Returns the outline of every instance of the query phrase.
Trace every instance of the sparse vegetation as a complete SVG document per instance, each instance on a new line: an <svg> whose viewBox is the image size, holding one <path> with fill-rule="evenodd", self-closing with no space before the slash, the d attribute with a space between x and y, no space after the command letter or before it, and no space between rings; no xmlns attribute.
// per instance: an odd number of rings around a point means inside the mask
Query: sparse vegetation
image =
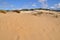
<svg viewBox="0 0 60 40"><path fill-rule="evenodd" d="M39 12L36 14L40 15L44 12Z"/></svg>
<svg viewBox="0 0 60 40"><path fill-rule="evenodd" d="M13 12L21 13L20 12L20 10L13 10Z"/></svg>
<svg viewBox="0 0 60 40"><path fill-rule="evenodd" d="M58 15L54 16L57 18L58 18Z"/></svg>
<svg viewBox="0 0 60 40"><path fill-rule="evenodd" d="M6 11L4 10L0 10L0 13L2 13L6 14Z"/></svg>
<svg viewBox="0 0 60 40"><path fill-rule="evenodd" d="M55 18L58 18L58 15L54 15Z"/></svg>
<svg viewBox="0 0 60 40"><path fill-rule="evenodd" d="M32 11L36 9L34 9L23 9L20 11Z"/></svg>
<svg viewBox="0 0 60 40"><path fill-rule="evenodd" d="M30 9L23 9L20 11L28 11Z"/></svg>
<svg viewBox="0 0 60 40"><path fill-rule="evenodd" d="M37 16L37 14L33 14L31 15Z"/></svg>
<svg viewBox="0 0 60 40"><path fill-rule="evenodd" d="M29 9L29 11L33 11L35 9Z"/></svg>
<svg viewBox="0 0 60 40"><path fill-rule="evenodd" d="M54 15L54 13L50 13L48 14Z"/></svg>
<svg viewBox="0 0 60 40"><path fill-rule="evenodd" d="M42 13L44 12L38 12L36 13L32 14L36 16L43 14Z"/></svg>
<svg viewBox="0 0 60 40"><path fill-rule="evenodd" d="M58 15L54 13L49 13L49 14L54 16L52 17L58 18Z"/></svg>

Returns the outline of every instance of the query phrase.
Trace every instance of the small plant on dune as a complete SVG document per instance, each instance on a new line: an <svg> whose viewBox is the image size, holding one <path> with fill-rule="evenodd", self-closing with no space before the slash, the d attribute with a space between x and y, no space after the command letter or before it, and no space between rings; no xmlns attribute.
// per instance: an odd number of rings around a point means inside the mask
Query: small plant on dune
<svg viewBox="0 0 60 40"><path fill-rule="evenodd" d="M40 15L44 12L39 12L36 14Z"/></svg>
<svg viewBox="0 0 60 40"><path fill-rule="evenodd" d="M31 15L37 16L36 12L35 14L33 14Z"/></svg>
<svg viewBox="0 0 60 40"><path fill-rule="evenodd" d="M23 9L20 11L28 11L30 9Z"/></svg>
<svg viewBox="0 0 60 40"><path fill-rule="evenodd" d="M59 16L53 13L48 13L54 16L55 18L59 18L57 17Z"/></svg>
<svg viewBox="0 0 60 40"><path fill-rule="evenodd" d="M54 15L54 13L50 13L48 14Z"/></svg>
<svg viewBox="0 0 60 40"><path fill-rule="evenodd" d="M20 12L19 10L13 10L13 12L21 13Z"/></svg>
<svg viewBox="0 0 60 40"><path fill-rule="evenodd" d="M36 13L32 14L36 16L43 14L42 13L44 12L38 12Z"/></svg>
<svg viewBox="0 0 60 40"><path fill-rule="evenodd" d="M6 11L4 10L0 10L0 13L2 13L6 14Z"/></svg>
<svg viewBox="0 0 60 40"><path fill-rule="evenodd" d="M58 18L58 15L53 16L56 18Z"/></svg>

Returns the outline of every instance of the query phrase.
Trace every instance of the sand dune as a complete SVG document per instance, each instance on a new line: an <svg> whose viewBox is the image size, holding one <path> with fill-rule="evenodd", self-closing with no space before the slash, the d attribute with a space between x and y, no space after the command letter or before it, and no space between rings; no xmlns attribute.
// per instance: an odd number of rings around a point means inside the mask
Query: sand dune
<svg viewBox="0 0 60 40"><path fill-rule="evenodd" d="M21 14L23 13L20 14L11 12L11 13L4 14L0 13L0 40L60 40L60 16L57 18L56 18L53 16L49 14L43 14L35 16L36 15L28 14Z"/></svg>

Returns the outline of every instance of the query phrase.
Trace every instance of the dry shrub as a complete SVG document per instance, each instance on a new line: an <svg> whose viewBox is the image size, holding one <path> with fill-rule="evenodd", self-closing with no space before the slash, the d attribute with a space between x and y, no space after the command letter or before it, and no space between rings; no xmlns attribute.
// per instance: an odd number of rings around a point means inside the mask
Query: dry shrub
<svg viewBox="0 0 60 40"><path fill-rule="evenodd" d="M40 15L44 12L39 12L36 14Z"/></svg>
<svg viewBox="0 0 60 40"><path fill-rule="evenodd" d="M2 13L6 14L6 11L4 10L0 10L0 13Z"/></svg>
<svg viewBox="0 0 60 40"><path fill-rule="evenodd" d="M58 18L58 15L54 15L55 18Z"/></svg>
<svg viewBox="0 0 60 40"><path fill-rule="evenodd" d="M37 16L36 12L35 14L33 14L31 15Z"/></svg>
<svg viewBox="0 0 60 40"><path fill-rule="evenodd" d="M54 15L54 13L50 13L48 14Z"/></svg>
<svg viewBox="0 0 60 40"><path fill-rule="evenodd" d="M20 12L19 10L13 10L13 12L21 13Z"/></svg>
<svg viewBox="0 0 60 40"><path fill-rule="evenodd" d="M58 15L54 13L49 13L49 14L54 16L52 17L58 18Z"/></svg>
<svg viewBox="0 0 60 40"><path fill-rule="evenodd" d="M42 13L44 12L38 12L36 13L32 14L36 16L43 14Z"/></svg>

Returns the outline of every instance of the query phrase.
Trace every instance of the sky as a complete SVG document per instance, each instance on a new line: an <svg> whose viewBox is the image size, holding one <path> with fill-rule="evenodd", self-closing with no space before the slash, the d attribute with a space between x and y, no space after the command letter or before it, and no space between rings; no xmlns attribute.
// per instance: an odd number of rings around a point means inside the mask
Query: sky
<svg viewBox="0 0 60 40"><path fill-rule="evenodd" d="M60 0L0 0L0 10L11 10L18 9L18 10L22 9L26 9L37 8L42 8L55 9L60 9Z"/></svg>

